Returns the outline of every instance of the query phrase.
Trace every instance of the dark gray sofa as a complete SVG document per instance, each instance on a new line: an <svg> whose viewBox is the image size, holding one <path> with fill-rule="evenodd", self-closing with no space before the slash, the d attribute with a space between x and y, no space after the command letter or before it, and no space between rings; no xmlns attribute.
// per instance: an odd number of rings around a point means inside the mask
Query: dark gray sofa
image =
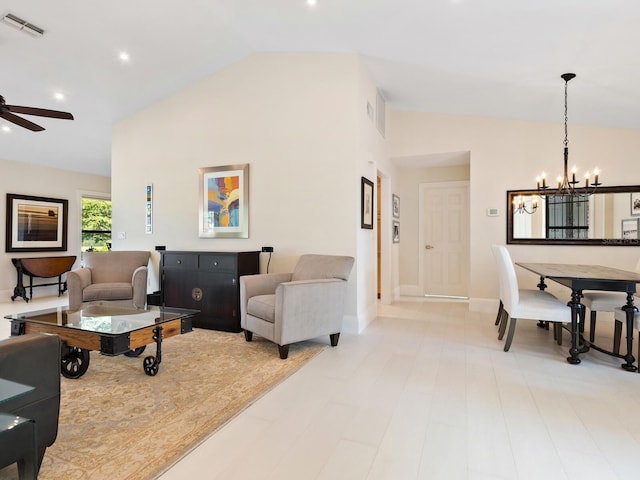
<svg viewBox="0 0 640 480"><path fill-rule="evenodd" d="M0 412L7 413L35 420L38 457L35 471L39 471L46 448L54 443L57 437L60 402L60 380L61 342L58 336L52 335L33 333L0 340L0 378L35 387L34 391L0 404ZM24 457L25 441L21 440L0 447L0 468L13 463ZM29 470L31 466L23 460L19 460L18 467L21 479L25 474L25 469Z"/></svg>

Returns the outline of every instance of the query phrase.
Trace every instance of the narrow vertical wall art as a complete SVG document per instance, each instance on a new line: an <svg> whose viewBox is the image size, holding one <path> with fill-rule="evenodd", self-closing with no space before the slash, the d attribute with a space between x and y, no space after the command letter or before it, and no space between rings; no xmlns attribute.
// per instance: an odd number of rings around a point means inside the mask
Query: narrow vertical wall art
<svg viewBox="0 0 640 480"><path fill-rule="evenodd" d="M146 184L146 213L145 234L151 234L153 230L153 223L152 215L153 217L152 211L153 212L152 206L153 202L153 184Z"/></svg>

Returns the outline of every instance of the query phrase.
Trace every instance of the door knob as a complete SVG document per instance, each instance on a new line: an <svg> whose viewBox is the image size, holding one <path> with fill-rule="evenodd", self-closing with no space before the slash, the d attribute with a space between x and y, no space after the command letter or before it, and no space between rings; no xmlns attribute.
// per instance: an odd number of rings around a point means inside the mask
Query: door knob
<svg viewBox="0 0 640 480"><path fill-rule="evenodd" d="M435 248L435 247L431 245L427 245L426 244L425 249L431 249Z"/></svg>

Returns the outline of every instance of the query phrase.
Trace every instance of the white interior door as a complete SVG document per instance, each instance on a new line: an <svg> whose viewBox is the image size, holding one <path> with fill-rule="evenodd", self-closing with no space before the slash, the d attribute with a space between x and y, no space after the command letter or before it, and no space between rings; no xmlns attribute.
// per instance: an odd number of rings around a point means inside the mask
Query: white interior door
<svg viewBox="0 0 640 480"><path fill-rule="evenodd" d="M424 295L468 297L469 259L469 189L468 182L446 182L421 185L421 216L422 220L420 246L421 250L421 275Z"/></svg>

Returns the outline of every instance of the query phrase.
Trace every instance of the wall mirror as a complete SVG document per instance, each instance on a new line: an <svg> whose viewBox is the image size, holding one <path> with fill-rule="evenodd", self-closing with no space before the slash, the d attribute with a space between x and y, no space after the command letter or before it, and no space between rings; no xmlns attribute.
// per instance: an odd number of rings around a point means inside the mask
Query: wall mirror
<svg viewBox="0 0 640 480"><path fill-rule="evenodd" d="M540 197L537 190L515 190L507 191L507 244L581 245L640 246L640 184L632 186L619 186L601 187L592 195L583 197L550 195Z"/></svg>

